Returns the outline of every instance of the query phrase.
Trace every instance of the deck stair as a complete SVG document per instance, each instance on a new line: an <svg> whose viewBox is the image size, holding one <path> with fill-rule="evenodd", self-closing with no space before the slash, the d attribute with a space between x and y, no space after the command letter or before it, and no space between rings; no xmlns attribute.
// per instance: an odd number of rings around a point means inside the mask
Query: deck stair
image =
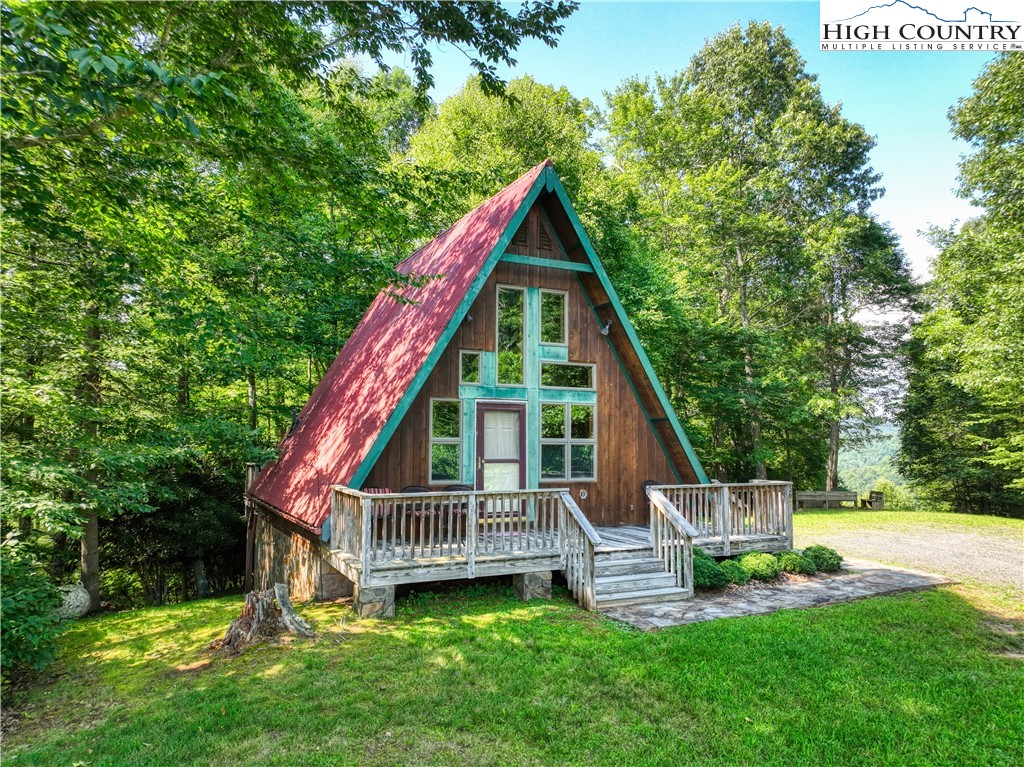
<svg viewBox="0 0 1024 767"><path fill-rule="evenodd" d="M674 601L686 598L686 590L676 586L674 576L666 571L662 562L651 554L650 545L640 549L624 549L598 550L595 554L595 593L598 608Z"/></svg>

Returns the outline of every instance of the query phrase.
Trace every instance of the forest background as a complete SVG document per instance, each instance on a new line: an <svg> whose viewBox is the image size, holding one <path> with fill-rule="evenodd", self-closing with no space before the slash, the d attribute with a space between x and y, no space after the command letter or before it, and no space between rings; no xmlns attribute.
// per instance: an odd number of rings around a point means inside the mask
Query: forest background
<svg viewBox="0 0 1024 767"><path fill-rule="evenodd" d="M612 83L600 105L524 74L505 84L496 75L524 39L555 44L575 5L551 0L521 8L474 3L12 4L2 8L3 82L3 566L5 615L54 601L53 585L81 579L94 600L126 606L191 598L240 586L243 537L240 500L245 462L265 462L378 290L404 280L392 270L400 259L536 163L551 157L709 474L719 479L784 478L802 488L886 489L899 505L1016 516L1024 515L1024 57L1008 53L987 62L970 97L950 106L950 129L974 148L961 165L961 193L982 211L976 220L931 232L938 250L929 284L915 283L897 237L871 210L885 188L868 160L875 139L823 95L786 32L766 22L726 28L674 75ZM429 100L431 47L440 40L464 49L475 73L458 92L436 105ZM409 58L411 72L362 65L398 52Z"/></svg>

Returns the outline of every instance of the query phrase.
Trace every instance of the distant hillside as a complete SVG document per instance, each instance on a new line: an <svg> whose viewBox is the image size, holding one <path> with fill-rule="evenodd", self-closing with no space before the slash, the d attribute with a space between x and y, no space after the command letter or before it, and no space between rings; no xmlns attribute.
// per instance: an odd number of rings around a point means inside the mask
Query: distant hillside
<svg viewBox="0 0 1024 767"><path fill-rule="evenodd" d="M879 428L877 436L869 441L857 445L841 447L839 458L839 473L842 484L845 488L861 493L866 493L874 488L878 480L885 479L900 487L906 486L906 482L896 469L896 459L899 449L899 434L895 426L887 425Z"/></svg>

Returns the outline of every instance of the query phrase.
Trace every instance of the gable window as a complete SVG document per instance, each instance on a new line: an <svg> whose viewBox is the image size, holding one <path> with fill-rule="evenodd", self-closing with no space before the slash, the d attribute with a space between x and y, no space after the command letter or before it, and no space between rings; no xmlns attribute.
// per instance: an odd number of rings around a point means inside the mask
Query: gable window
<svg viewBox="0 0 1024 767"><path fill-rule="evenodd" d="M457 482L461 480L461 404L459 400L431 399L430 436L430 483Z"/></svg>
<svg viewBox="0 0 1024 767"><path fill-rule="evenodd" d="M460 351L460 382L464 384L477 384L481 383L481 356L480 352L466 351Z"/></svg>
<svg viewBox="0 0 1024 767"><path fill-rule="evenodd" d="M523 288L499 287L497 293L497 384L524 384L524 300L525 292Z"/></svg>
<svg viewBox="0 0 1024 767"><path fill-rule="evenodd" d="M586 364L544 363L541 367L541 375L540 386L551 388L586 389L590 390L594 389L594 365Z"/></svg>
<svg viewBox="0 0 1024 767"><path fill-rule="evenodd" d="M567 313L566 309L567 297L566 293L541 290L540 296L541 326L540 338L541 343L563 345L567 344L567 336L566 327Z"/></svg>
<svg viewBox="0 0 1024 767"><path fill-rule="evenodd" d="M592 480L596 478L596 438L595 405L541 404L541 480Z"/></svg>

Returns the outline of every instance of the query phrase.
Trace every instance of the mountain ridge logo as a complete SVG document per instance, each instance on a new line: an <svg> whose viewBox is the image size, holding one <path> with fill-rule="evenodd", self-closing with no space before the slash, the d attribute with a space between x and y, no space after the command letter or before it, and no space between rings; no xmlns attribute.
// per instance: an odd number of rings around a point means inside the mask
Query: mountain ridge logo
<svg viewBox="0 0 1024 767"><path fill-rule="evenodd" d="M940 51L1024 51L1024 32L1014 0L967 0L891 0L887 2L870 4L870 0L820 0L820 42L822 51L917 50Z"/></svg>

